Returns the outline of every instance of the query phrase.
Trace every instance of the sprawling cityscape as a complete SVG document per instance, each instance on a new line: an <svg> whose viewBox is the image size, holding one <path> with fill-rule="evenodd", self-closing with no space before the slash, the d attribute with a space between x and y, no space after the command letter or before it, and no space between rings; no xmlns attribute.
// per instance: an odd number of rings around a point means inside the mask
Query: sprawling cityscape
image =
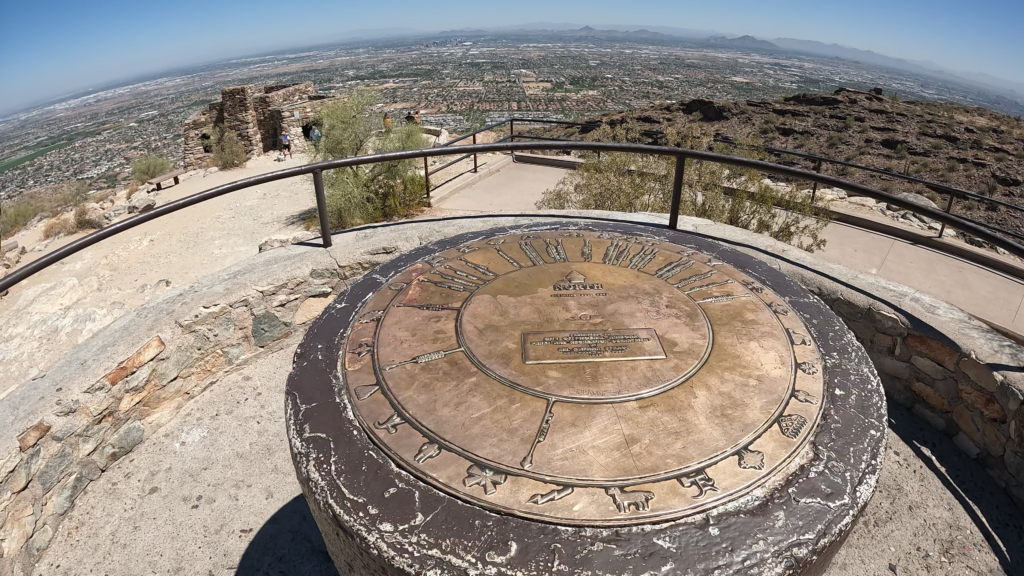
<svg viewBox="0 0 1024 576"><path fill-rule="evenodd" d="M321 93L340 95L357 88L375 89L394 116L418 109L424 122L458 132L512 116L572 119L647 107L661 101L701 98L733 100L768 100L801 92L830 92L841 86L864 89L880 86L904 99L943 100L1017 114L1024 112L1023 104L965 85L858 62L686 41L659 34L638 32L607 37L586 34L446 35L439 37L386 41L231 61L185 73L100 91L0 119L0 197L10 199L32 189L82 179L97 189L109 188L126 179L131 160L151 153L181 162L183 120L218 98L222 87L245 84L270 85L313 80Z"/></svg>

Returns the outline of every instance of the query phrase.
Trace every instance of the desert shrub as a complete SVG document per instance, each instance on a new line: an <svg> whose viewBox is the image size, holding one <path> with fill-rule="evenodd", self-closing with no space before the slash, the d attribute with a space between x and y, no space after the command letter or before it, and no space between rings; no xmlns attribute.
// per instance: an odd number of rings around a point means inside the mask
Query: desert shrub
<svg viewBox="0 0 1024 576"><path fill-rule="evenodd" d="M1009 161L1009 156L1005 153L998 153L995 158L997 162L1002 163Z"/></svg>
<svg viewBox="0 0 1024 576"><path fill-rule="evenodd" d="M680 205L680 214L708 219L761 233L810 251L822 248L826 243L821 233L827 222L827 215L805 194L784 192L765 184L760 172L687 159L684 172L684 185ZM674 157L614 153L602 154L600 160L594 153L582 153L585 162L544 193L537 205L538 209L584 209L632 212L669 212L675 163ZM641 129L633 124L611 128L605 126L587 135L586 139L625 142L642 142ZM712 141L711 136L692 127L689 134L668 134L669 141L687 148L707 149ZM742 145L729 151L761 159L766 156Z"/></svg>
<svg viewBox="0 0 1024 576"><path fill-rule="evenodd" d="M909 152L907 146L903 144L899 144L896 149L896 153L899 158L905 159L909 156Z"/></svg>
<svg viewBox="0 0 1024 576"><path fill-rule="evenodd" d="M841 146L843 142L842 137L838 134L834 133L829 135L828 141L828 145L833 148Z"/></svg>
<svg viewBox="0 0 1024 576"><path fill-rule="evenodd" d="M944 148L944 142L938 139L934 139L930 142L929 146L934 150L940 150Z"/></svg>
<svg viewBox="0 0 1024 576"><path fill-rule="evenodd" d="M0 213L0 233L1 231L4 239L16 233L35 217L40 214L47 211L46 204L34 199L27 199L25 200L17 201L3 207Z"/></svg>
<svg viewBox="0 0 1024 576"><path fill-rule="evenodd" d="M133 181L129 185L126 190L126 196L129 200L138 190L140 190L141 186L138 182Z"/></svg>
<svg viewBox="0 0 1024 576"><path fill-rule="evenodd" d="M413 159L342 168L324 173L329 220L332 229L342 229L357 225L406 217L424 205L425 178L415 170L419 163ZM416 125L401 123L388 132L381 131L382 119L374 112L378 102L374 94L363 91L357 91L344 100L324 106L317 115L321 126L322 138L314 153L318 161L362 155L373 152L382 153L423 148L422 132Z"/></svg>
<svg viewBox="0 0 1024 576"><path fill-rule="evenodd" d="M105 223L101 216L96 215L95 212L89 210L85 204L80 204L75 209L73 213L73 218L75 226L77 230L95 229L99 229L103 227Z"/></svg>
<svg viewBox="0 0 1024 576"><path fill-rule="evenodd" d="M165 158L153 155L147 155L132 162L131 167L132 178L137 182L141 183L160 175L170 171L173 166L172 162Z"/></svg>
<svg viewBox="0 0 1024 576"><path fill-rule="evenodd" d="M78 227L76 226L75 219L72 214L61 214L47 221L42 230L41 234L43 239L49 239L72 234L78 231Z"/></svg>
<svg viewBox="0 0 1024 576"><path fill-rule="evenodd" d="M848 130L854 129L855 124L855 118L851 115L847 115L844 121L844 127Z"/></svg>
<svg viewBox="0 0 1024 576"><path fill-rule="evenodd" d="M242 166L246 163L247 157L244 146L234 131L228 130L225 131L217 130L214 140L212 161L213 165L221 169L230 169Z"/></svg>

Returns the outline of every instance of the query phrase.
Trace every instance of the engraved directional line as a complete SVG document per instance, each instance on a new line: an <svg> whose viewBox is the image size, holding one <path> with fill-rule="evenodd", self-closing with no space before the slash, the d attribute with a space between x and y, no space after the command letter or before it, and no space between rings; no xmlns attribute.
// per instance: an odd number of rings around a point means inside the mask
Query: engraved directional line
<svg viewBox="0 0 1024 576"><path fill-rule="evenodd" d="M680 258L680 259L664 265L656 271L655 276L660 279L667 280L682 271L687 269L693 265L695 261L684 258Z"/></svg>
<svg viewBox="0 0 1024 576"><path fill-rule="evenodd" d="M492 278L497 275L485 266L473 262L464 257L459 257L458 260L464 263L471 268L479 272L485 276Z"/></svg>
<svg viewBox="0 0 1024 576"><path fill-rule="evenodd" d="M746 298L750 296L750 294L743 294L741 295L728 295L713 297L708 298L696 301L697 304L708 303L713 303L724 302L742 298Z"/></svg>
<svg viewBox="0 0 1024 576"><path fill-rule="evenodd" d="M519 243L519 245L522 250L534 265L543 265L545 262L529 240L524 240Z"/></svg>
<svg viewBox="0 0 1024 576"><path fill-rule="evenodd" d="M547 404L544 416L529 452L523 459L520 464L523 469L528 469L532 467L534 454L537 447L541 442L545 441L550 428L550 424L553 417L553 410L554 400L549 398Z"/></svg>
<svg viewBox="0 0 1024 576"><path fill-rule="evenodd" d="M420 281L432 284L439 287L459 292L469 292L466 287L455 284L448 282L440 282L429 279L421 276L419 279Z"/></svg>
<svg viewBox="0 0 1024 576"><path fill-rule="evenodd" d="M500 255L510 264L515 268L518 269L522 268L522 265L517 261L506 253L499 247L495 246L495 249L499 255Z"/></svg>
<svg viewBox="0 0 1024 576"><path fill-rule="evenodd" d="M566 262L567 260L563 244L561 239L557 239L557 243L553 242L549 239L545 239L545 249L549 256L556 262Z"/></svg>
<svg viewBox="0 0 1024 576"><path fill-rule="evenodd" d="M705 273L692 275L681 280L674 284L673 287L680 288L694 283L709 278L715 274L714 270Z"/></svg>
<svg viewBox="0 0 1024 576"><path fill-rule="evenodd" d="M818 401L817 397L803 390L795 390L793 394L793 398L799 402L813 405L817 405Z"/></svg>
<svg viewBox="0 0 1024 576"><path fill-rule="evenodd" d="M446 264L442 267L453 272L458 276L462 277L475 282L482 283L486 283L486 280L475 275L468 273L448 264Z"/></svg>
<svg viewBox="0 0 1024 576"><path fill-rule="evenodd" d="M716 282L703 285L692 288L684 291L687 294L698 291L710 289L716 287L733 283L733 280L726 280L724 281Z"/></svg>
<svg viewBox="0 0 1024 576"><path fill-rule="evenodd" d="M447 351L435 351L419 355L411 359L384 367L385 372L398 367L410 364L420 364L441 359L451 354L458 352L462 352L463 348L459 348Z"/></svg>
<svg viewBox="0 0 1024 576"><path fill-rule="evenodd" d="M657 248L648 248L646 251L639 253L631 259L629 269L641 270L647 266L655 257L659 251Z"/></svg>
<svg viewBox="0 0 1024 576"><path fill-rule="evenodd" d="M436 270L432 270L431 273L436 275L448 281L464 286L474 288L474 289L479 287L479 285L453 276Z"/></svg>
<svg viewBox="0 0 1024 576"><path fill-rule="evenodd" d="M456 306L437 304L424 304L420 305L400 304L395 307L410 308L414 308L426 311L437 311L460 310L461 306Z"/></svg>

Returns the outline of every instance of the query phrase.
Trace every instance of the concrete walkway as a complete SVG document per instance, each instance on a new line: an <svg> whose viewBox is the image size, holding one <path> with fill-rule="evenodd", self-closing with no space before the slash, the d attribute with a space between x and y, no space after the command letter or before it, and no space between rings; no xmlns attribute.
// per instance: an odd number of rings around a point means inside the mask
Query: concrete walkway
<svg viewBox="0 0 1024 576"><path fill-rule="evenodd" d="M295 335L284 348L227 377L188 404L177 417L84 491L32 574L40 576L122 576L188 574L218 576L333 576L336 572L296 480L288 448L281 399L299 335ZM897 567L897 574L1012 574L1024 559L1024 538L1017 509L1003 492L991 489L991 480L978 464L956 449L944 436L902 408L890 405L890 437L878 489L826 576L889 575L889 565ZM339 576L363 576L350 571Z"/></svg>
<svg viewBox="0 0 1024 576"><path fill-rule="evenodd" d="M862 272L872 273L949 302L985 321L1018 334L1024 334L1024 282L959 258L904 240L833 221L823 232L829 243L816 256ZM460 214L491 212L532 212L543 192L556 184L567 173L565 169L515 162L499 172L437 202L435 206L441 213Z"/></svg>

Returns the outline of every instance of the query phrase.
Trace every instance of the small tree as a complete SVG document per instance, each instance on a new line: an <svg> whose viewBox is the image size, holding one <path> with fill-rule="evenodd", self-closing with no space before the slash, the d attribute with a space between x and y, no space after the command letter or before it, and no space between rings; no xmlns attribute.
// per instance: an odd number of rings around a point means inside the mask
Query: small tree
<svg viewBox="0 0 1024 576"><path fill-rule="evenodd" d="M165 158L153 155L147 155L132 162L131 169L133 179L141 184L146 181L169 171L173 166L172 162Z"/></svg>
<svg viewBox="0 0 1024 576"><path fill-rule="evenodd" d="M366 223L406 217L422 206L425 192L425 181L423 176L416 172L416 161L404 160L332 170L324 174L330 225L334 230ZM424 144L421 131L417 126L403 123L387 133L382 130L382 119L373 111L378 102L374 93L358 90L344 100L323 106L317 118L323 136L314 153L318 161L356 156L375 152L382 153L422 148Z"/></svg>
<svg viewBox="0 0 1024 576"><path fill-rule="evenodd" d="M784 192L764 182L759 172L707 162L686 160L683 193L681 199L680 214L713 220L764 234L812 252L823 247L826 241L820 234L828 222L827 213L810 200L809 195L797 192ZM593 153L584 153L585 162L544 193L537 205L538 209L583 209L631 212L669 212L675 159L669 156L650 156L621 153L603 154L599 160ZM614 128L603 127L590 133L586 139L624 142L641 141L641 129L631 124ZM688 134L666 133L667 139L684 148L707 149L713 143L712 136L691 123ZM764 153L745 152L746 156L763 159ZM749 150L744 145L735 151Z"/></svg>

